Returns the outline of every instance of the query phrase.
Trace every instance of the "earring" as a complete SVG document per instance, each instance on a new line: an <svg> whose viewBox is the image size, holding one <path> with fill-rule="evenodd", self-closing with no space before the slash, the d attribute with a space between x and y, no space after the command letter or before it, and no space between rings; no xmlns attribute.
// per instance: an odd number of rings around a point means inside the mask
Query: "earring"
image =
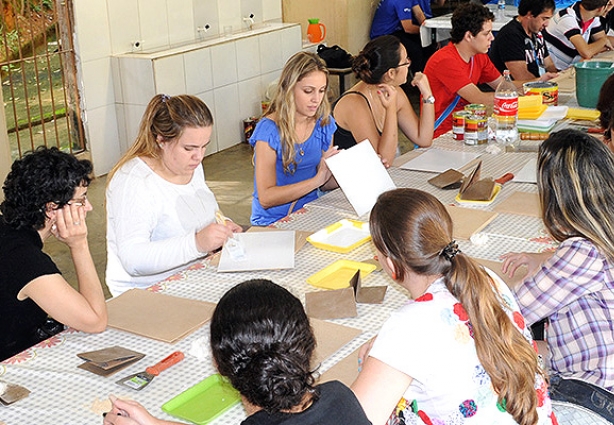
<svg viewBox="0 0 614 425"><path fill-rule="evenodd" d="M395 281L397 280L397 276L395 271L392 271L391 274L391 278Z"/></svg>

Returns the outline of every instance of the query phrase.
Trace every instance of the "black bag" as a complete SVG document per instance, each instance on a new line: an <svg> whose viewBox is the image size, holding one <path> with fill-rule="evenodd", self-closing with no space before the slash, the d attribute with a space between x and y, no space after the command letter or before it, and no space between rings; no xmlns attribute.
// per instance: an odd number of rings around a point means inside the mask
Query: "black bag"
<svg viewBox="0 0 614 425"><path fill-rule="evenodd" d="M352 65L353 56L349 53L337 45L330 47L320 44L317 49L317 53L325 62L328 68L350 68Z"/></svg>

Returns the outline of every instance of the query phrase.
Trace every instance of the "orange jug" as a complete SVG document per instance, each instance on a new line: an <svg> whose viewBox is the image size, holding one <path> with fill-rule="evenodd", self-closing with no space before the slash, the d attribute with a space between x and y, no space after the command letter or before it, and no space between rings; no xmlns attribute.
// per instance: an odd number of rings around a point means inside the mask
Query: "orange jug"
<svg viewBox="0 0 614 425"><path fill-rule="evenodd" d="M307 37L310 43L319 43L325 38L326 34L326 29L325 25L319 22L319 19L316 18L312 19L308 19L309 23L307 30Z"/></svg>

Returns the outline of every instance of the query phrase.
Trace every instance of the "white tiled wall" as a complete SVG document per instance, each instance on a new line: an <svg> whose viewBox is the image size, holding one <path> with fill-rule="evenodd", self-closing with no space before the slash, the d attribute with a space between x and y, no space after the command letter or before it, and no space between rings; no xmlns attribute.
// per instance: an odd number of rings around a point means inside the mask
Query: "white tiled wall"
<svg viewBox="0 0 614 425"><path fill-rule="evenodd" d="M207 150L207 155L242 142L242 123L244 119L259 115L261 111L261 101L265 99L265 92L271 82L278 78L287 58L301 49L301 34L299 24L272 24L259 32L248 34L232 39L221 38L219 43L197 44L184 49L146 54L126 54L113 57L114 70L110 73L121 81L116 86L116 99L122 99L122 107L116 110L123 116L120 122L120 146L123 151L136 136L140 117L151 97L158 92L173 95L188 93L199 96L210 108L214 117L214 131L211 143Z"/></svg>
<svg viewBox="0 0 614 425"><path fill-rule="evenodd" d="M282 20L281 0L74 0L75 35L78 64L86 123L86 135L97 175L106 174L131 143L130 138L134 137L145 105L158 90L173 94L184 92L197 94L211 106L214 114L216 109L227 110L215 104L214 90L230 84L243 84L217 93L236 94L238 101L234 106L235 122L240 122L239 115L256 109L254 89L246 86L245 81L258 82L261 89L278 76L281 66L290 54L300 49L300 29L292 29L291 38L268 38L274 44L268 45L263 54L260 41L255 47L254 41L234 42L225 44L226 51L201 50L158 61L122 60L120 65L114 56L133 51L133 42L139 41L143 51L164 49L180 44L190 43L198 38L197 27L209 24L210 28L203 38L211 40L222 34L224 25L232 25L234 32L247 29L243 17L253 12L256 26ZM215 128L209 153L228 146L241 132L240 123L233 127L222 118L215 117L220 126ZM231 136L217 133L229 131ZM296 30L299 37L295 40Z"/></svg>

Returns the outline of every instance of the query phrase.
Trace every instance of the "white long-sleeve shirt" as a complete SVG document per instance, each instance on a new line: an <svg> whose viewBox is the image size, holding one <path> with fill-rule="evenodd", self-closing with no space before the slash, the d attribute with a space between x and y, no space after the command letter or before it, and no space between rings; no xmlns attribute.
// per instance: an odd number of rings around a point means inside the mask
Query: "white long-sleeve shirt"
<svg viewBox="0 0 614 425"><path fill-rule="evenodd" d="M218 209L218 205L213 194L206 184L202 166L196 168L189 184L181 185L169 182L157 174L139 157L127 162L116 172L108 186L106 193L107 227L107 255L106 284L114 297L131 288L146 288L172 275L189 263L203 256L196 246L195 233L215 221L215 214Z"/></svg>

